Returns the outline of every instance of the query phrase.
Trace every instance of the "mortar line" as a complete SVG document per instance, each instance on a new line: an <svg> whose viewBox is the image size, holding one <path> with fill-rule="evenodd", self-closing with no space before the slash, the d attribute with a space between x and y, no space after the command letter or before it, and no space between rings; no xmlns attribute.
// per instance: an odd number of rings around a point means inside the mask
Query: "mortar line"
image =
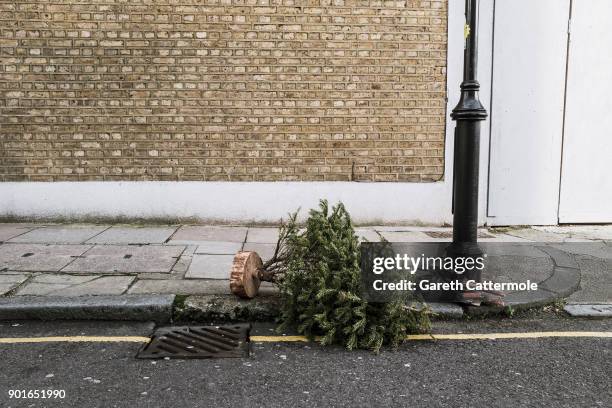
<svg viewBox="0 0 612 408"><path fill-rule="evenodd" d="M121 295L127 295L130 289L140 280L137 273L134 274L134 279L130 282L125 290L125 291L122 292ZM132 276L129 274L125 274L127 275L121 275L124 276Z"/></svg>
<svg viewBox="0 0 612 408"><path fill-rule="evenodd" d="M36 230L39 229L47 227L47 225L40 225L42 226L34 227L17 235L11 237L6 241L2 241L1 244L10 243L21 243L19 242L9 242L10 240L21 236L28 233Z"/></svg>
<svg viewBox="0 0 612 408"><path fill-rule="evenodd" d="M12 289L5 293L4 296L12 296L17 293L17 291L23 287L25 287L27 283L31 283L30 282L36 275L36 273L28 273L28 276L24 281L17 285Z"/></svg>
<svg viewBox="0 0 612 408"><path fill-rule="evenodd" d="M87 241L89 241L93 239L101 234L105 232L113 227L113 225L109 225L108 227L96 234L90 237L86 240L81 243L83 244L87 244ZM96 245L93 243L91 243L91 245Z"/></svg>
<svg viewBox="0 0 612 408"><path fill-rule="evenodd" d="M248 236L251 228L252 227L248 226L245 235L243 243L242 241L241 251L243 251L245 246L248 241Z"/></svg>
<svg viewBox="0 0 612 408"><path fill-rule="evenodd" d="M96 276L94 275L93 279L88 280L83 282L75 283L69 285L65 287L54 289L50 292L43 295L41 296L54 296L54 292L61 291L72 288L79 285L84 284L95 281L96 280L102 277L103 276ZM61 283L49 284L47 282L47 285L62 285ZM88 275L84 274L80 276L90 276L92 275Z"/></svg>
<svg viewBox="0 0 612 408"><path fill-rule="evenodd" d="M170 235L162 244L162 245L167 243L172 240L172 239L176 234L183 226L183 224L175 224L176 226L175 230Z"/></svg>
<svg viewBox="0 0 612 408"><path fill-rule="evenodd" d="M172 271L173 271L180 258L184 255L188 247L188 245L184 245L183 248L183 249L180 254L176 257L174 263L171 265L170 270L167 274L172 275Z"/></svg>
<svg viewBox="0 0 612 408"><path fill-rule="evenodd" d="M54 273L59 273L63 272L65 268L66 268L74 262L79 258L83 256L91 250L97 245L94 244L84 244L86 245L90 245L90 248L81 253L77 256L72 257L72 259L65 265L56 272ZM84 245L82 244L77 244L80 245Z"/></svg>

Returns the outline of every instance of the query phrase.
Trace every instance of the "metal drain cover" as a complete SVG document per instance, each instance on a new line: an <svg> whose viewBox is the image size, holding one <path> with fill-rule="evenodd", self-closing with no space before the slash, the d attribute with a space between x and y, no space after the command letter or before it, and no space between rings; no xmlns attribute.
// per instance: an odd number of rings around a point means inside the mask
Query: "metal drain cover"
<svg viewBox="0 0 612 408"><path fill-rule="evenodd" d="M250 327L249 323L223 326L186 326L158 328L150 340L138 353L137 358L175 358L179 359L200 358L226 358L247 357L249 353L249 345L248 338Z"/></svg>

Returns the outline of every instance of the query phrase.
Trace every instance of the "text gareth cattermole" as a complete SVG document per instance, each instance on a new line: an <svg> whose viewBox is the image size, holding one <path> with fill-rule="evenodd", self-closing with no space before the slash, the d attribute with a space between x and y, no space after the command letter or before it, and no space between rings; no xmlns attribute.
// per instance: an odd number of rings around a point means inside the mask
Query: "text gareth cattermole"
<svg viewBox="0 0 612 408"><path fill-rule="evenodd" d="M484 261L485 255L478 257L427 257L424 255L417 257L413 257L406 254L402 255L398 254L393 257L376 257L373 261L373 273L379 275L386 271L396 270L397 271L406 271L413 275L419 270L440 270L453 271L458 274L462 274L468 271L478 270L481 271L485 268Z"/></svg>

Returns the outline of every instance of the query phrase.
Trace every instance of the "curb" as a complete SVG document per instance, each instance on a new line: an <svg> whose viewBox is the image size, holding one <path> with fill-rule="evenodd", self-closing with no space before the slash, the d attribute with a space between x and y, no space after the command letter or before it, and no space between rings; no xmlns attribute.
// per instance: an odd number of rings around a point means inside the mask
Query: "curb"
<svg viewBox="0 0 612 408"><path fill-rule="evenodd" d="M165 323L171 320L175 295L123 295L121 296L91 296L69 297L23 296L17 296L5 298L0 298L0 320L111 320L154 321L160 323Z"/></svg>
<svg viewBox="0 0 612 408"><path fill-rule="evenodd" d="M194 295L186 298L183 303L175 308L174 319L178 321L237 322L273 322L280 316L280 298L274 295L260 296L250 300L241 299L231 295ZM437 319L458 319L463 317L463 308L456 304L431 302L427 304Z"/></svg>
<svg viewBox="0 0 612 408"><path fill-rule="evenodd" d="M269 322L274 321L279 317L280 307L280 298L277 296L259 296L253 299L247 300L239 298L233 295L194 295L186 298L182 305L176 305L173 318L178 321L219 322Z"/></svg>

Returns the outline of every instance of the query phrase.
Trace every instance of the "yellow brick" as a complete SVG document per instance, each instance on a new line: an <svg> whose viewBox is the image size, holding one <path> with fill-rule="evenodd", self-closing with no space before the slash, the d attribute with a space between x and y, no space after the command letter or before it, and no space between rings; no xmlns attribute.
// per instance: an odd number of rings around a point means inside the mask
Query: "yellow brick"
<svg viewBox="0 0 612 408"><path fill-rule="evenodd" d="M0 137L6 158L0 169L0 181L119 180L297 181L362 181L431 182L443 177L444 157L447 1L404 1L366 2L359 0L333 0L324 7L322 2L294 3L225 0L221 3L150 0L134 0L117 5L91 0L62 4L23 0L13 4L2 4L0 10L10 23L0 31L0 45L4 52L0 59Z"/></svg>

